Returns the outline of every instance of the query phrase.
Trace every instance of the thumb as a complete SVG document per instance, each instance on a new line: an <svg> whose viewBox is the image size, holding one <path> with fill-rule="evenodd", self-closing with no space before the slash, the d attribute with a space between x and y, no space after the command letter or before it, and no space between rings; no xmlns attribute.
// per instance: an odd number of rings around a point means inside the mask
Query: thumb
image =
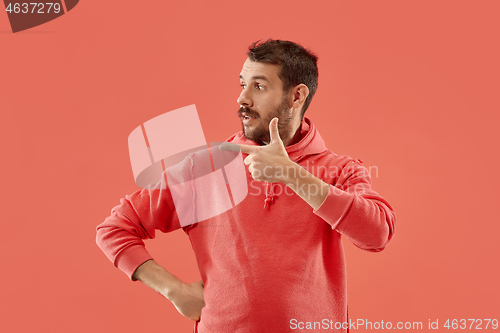
<svg viewBox="0 0 500 333"><path fill-rule="evenodd" d="M279 120L276 116L275 118L273 118L269 124L270 138L270 143L277 142L282 142L282 141L279 134L278 125Z"/></svg>

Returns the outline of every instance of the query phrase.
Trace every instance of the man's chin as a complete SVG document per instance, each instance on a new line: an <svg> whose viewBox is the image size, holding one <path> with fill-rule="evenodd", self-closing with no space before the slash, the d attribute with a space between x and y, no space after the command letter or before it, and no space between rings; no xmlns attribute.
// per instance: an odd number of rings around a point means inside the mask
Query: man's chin
<svg viewBox="0 0 500 333"><path fill-rule="evenodd" d="M248 130L244 127L243 130L244 137L249 140L254 141L255 141L255 139L252 134L252 132Z"/></svg>
<svg viewBox="0 0 500 333"><path fill-rule="evenodd" d="M260 145L264 145L265 143L263 142L268 142L269 140L269 135L265 135L269 133L266 133L267 129L264 127L261 128L258 124L245 124L243 121L242 125L242 129L244 137L249 140L253 141Z"/></svg>

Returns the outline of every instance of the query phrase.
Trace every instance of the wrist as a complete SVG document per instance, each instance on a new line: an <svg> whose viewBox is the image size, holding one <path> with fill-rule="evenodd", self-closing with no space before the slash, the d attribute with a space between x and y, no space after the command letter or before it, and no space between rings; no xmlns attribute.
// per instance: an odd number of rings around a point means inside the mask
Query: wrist
<svg viewBox="0 0 500 333"><path fill-rule="evenodd" d="M183 286L184 288L184 283L181 281L177 279L172 279L169 284L165 287L163 293L162 291L163 296L169 300L174 303L175 301L181 297Z"/></svg>
<svg viewBox="0 0 500 333"><path fill-rule="evenodd" d="M298 179L307 177L307 170L291 160L289 160L289 164L288 162L285 167L285 171L283 174L283 179L282 183L283 183L288 186L291 187L295 184L296 184Z"/></svg>

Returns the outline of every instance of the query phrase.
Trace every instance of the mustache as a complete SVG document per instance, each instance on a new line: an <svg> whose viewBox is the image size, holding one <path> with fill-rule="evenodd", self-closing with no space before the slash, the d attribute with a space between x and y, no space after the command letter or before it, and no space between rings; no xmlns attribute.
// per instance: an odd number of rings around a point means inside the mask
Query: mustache
<svg viewBox="0 0 500 333"><path fill-rule="evenodd" d="M241 107L238 111L237 113L238 117L242 117L243 116L242 113L244 113L249 116L257 118L259 117L259 114L255 111L247 107Z"/></svg>

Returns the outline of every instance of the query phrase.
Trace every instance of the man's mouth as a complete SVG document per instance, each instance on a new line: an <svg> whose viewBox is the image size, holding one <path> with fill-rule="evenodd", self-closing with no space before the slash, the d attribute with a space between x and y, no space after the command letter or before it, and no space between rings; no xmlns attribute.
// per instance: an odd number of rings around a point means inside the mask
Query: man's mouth
<svg viewBox="0 0 500 333"><path fill-rule="evenodd" d="M257 115L254 115L253 112L248 111L243 109L240 109L238 113L238 114L244 122L245 121L249 121L257 118Z"/></svg>
<svg viewBox="0 0 500 333"><path fill-rule="evenodd" d="M248 125L256 119L256 117L245 114L244 114L241 116L243 124Z"/></svg>

